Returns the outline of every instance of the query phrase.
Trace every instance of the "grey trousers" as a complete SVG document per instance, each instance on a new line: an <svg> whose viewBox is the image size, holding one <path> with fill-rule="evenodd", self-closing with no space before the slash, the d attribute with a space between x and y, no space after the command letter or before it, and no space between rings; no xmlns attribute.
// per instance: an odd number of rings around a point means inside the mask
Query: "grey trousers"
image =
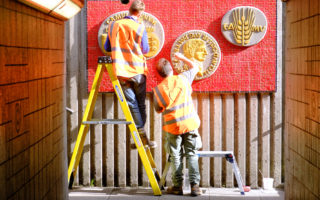
<svg viewBox="0 0 320 200"><path fill-rule="evenodd" d="M191 185L195 184L199 184L200 180L200 174L199 170L198 157L196 154L197 150L201 148L202 146L201 138L198 132L198 130L194 130L180 135L175 135L168 133L166 135L167 140L165 145L167 153L170 155L170 160L172 172L172 181L174 186L178 187L182 186L183 180L183 156L185 156L187 162L189 174L189 180Z"/></svg>

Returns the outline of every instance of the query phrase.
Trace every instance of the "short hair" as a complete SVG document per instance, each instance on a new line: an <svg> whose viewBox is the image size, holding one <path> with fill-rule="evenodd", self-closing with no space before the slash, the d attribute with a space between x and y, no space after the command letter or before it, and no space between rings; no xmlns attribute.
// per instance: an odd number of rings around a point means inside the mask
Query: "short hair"
<svg viewBox="0 0 320 200"><path fill-rule="evenodd" d="M139 14L145 10L145 5L143 1L141 0L137 0L133 1L129 9L129 13L134 15Z"/></svg>
<svg viewBox="0 0 320 200"><path fill-rule="evenodd" d="M203 40L199 39L191 39L187 41L183 46L183 52L186 57L189 58L189 59L194 57L195 52L199 46L203 45L206 43Z"/></svg>
<svg viewBox="0 0 320 200"><path fill-rule="evenodd" d="M165 78L166 77L171 73L173 72L170 62L164 58L160 58L158 62L156 67L157 71L161 77Z"/></svg>

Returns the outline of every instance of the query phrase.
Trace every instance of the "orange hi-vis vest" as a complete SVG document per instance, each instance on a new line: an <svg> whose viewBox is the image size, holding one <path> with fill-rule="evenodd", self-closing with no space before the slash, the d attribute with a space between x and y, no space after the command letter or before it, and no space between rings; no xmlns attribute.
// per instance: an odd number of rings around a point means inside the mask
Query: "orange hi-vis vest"
<svg viewBox="0 0 320 200"><path fill-rule="evenodd" d="M174 75L168 77L162 81L159 85L152 89L155 97L155 104L157 104L158 108L161 108L160 112L162 112L163 118L163 130L168 133L176 135L179 135L199 128L200 124L200 120L198 115L195 111L191 95L192 91L191 85L188 81L185 76L181 75Z"/></svg>
<svg viewBox="0 0 320 200"><path fill-rule="evenodd" d="M108 32L111 46L112 57L113 61L113 69L116 76L126 77L129 78L139 74L147 74L147 67L145 63L145 58L143 54L140 46L143 34L145 28L143 24L140 24L131 19L121 19L110 24Z"/></svg>

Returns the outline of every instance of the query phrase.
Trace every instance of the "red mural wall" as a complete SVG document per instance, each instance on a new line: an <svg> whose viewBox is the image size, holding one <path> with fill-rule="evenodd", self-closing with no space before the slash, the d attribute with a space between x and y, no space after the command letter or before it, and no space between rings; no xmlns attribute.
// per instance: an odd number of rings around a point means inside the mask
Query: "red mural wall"
<svg viewBox="0 0 320 200"><path fill-rule="evenodd" d="M147 79L147 90L149 91L159 83L162 79L155 70L155 65L158 60L163 57L170 60L170 51L175 40L183 33L190 30L201 30L206 32L213 36L218 43L221 50L221 61L217 70L208 78L193 83L193 87L194 91L209 92L244 92L267 91L275 91L276 85L276 20L277 16L276 11L276 0L272 0L268 1L264 0L231 0L145 0L146 7L145 12L152 14L159 20L163 27L165 35L165 39L163 47L160 53L154 58L147 61L149 72ZM221 21L224 15L230 10L239 6L250 6L258 8L266 15L268 23L267 31L263 40L258 44L248 47L242 47L234 45L227 41L222 34L221 29ZM101 25L106 18L115 13L128 10L130 4L124 5L117 0L111 0L107 1L87 1L87 8L88 54L88 89L90 90L96 70L98 56L103 56L98 43L98 32ZM105 72L100 89L101 92L109 92L113 91L110 81L106 72Z"/></svg>

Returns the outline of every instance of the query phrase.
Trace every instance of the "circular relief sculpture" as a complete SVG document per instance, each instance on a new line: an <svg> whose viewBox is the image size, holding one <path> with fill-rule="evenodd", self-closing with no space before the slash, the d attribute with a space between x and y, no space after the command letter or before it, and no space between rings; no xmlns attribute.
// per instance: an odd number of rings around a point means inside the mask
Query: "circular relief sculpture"
<svg viewBox="0 0 320 200"><path fill-rule="evenodd" d="M222 33L227 40L233 44L239 46L251 46L256 44L260 42L264 37L267 31L267 19L263 12L257 8L248 6L243 6L234 8L226 13L222 19L221 24L221 29Z"/></svg>
<svg viewBox="0 0 320 200"><path fill-rule="evenodd" d="M199 30L191 30L184 33L177 38L174 43L171 49L171 60L174 68L177 73L180 73L188 70L188 66L181 61L174 58L174 53L179 52L191 60L199 66L199 71L194 80L199 80L207 78L211 76L217 69L219 65L221 58L221 53L220 48L217 42L211 35L206 32Z"/></svg>
<svg viewBox="0 0 320 200"><path fill-rule="evenodd" d="M145 25L148 37L148 41L150 49L150 51L144 56L148 59L154 58L161 50L163 46L164 42L164 30L161 23L160 22L157 18L150 14L149 13L143 12L140 16L139 21L140 21ZM122 11L111 15L105 19L103 23L101 25L98 32L98 38L99 46L103 53L106 55L106 53L103 47L107 38L108 32L107 34L109 24L110 24L114 21L116 21L122 19L126 16L128 15L128 11Z"/></svg>

